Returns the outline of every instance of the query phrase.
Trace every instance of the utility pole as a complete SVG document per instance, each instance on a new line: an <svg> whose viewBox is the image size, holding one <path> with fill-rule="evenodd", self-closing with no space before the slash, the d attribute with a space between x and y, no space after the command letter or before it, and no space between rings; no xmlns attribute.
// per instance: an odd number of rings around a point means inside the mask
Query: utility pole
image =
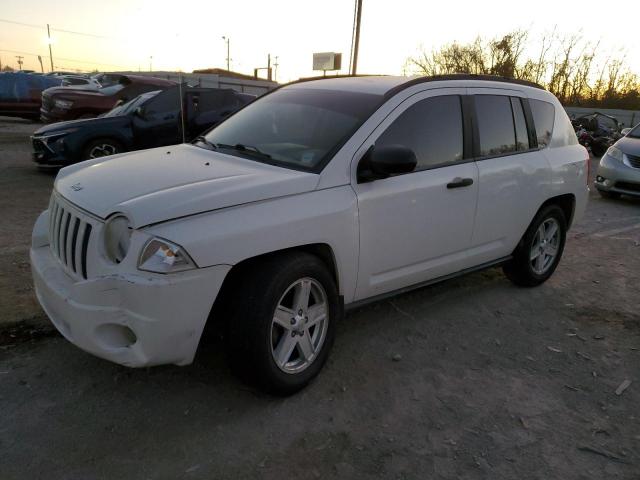
<svg viewBox="0 0 640 480"><path fill-rule="evenodd" d="M357 66L359 46L360 32L361 19L362 5L362 0L356 0L356 9L355 16L356 14L355 25L355 32L353 48L352 53L352 68L351 75L357 75Z"/></svg>
<svg viewBox="0 0 640 480"><path fill-rule="evenodd" d="M268 80L271 81L272 79L271 59L271 56L272 55L268 54L267 71L268 76Z"/></svg>
<svg viewBox="0 0 640 480"><path fill-rule="evenodd" d="M274 69L274 76L273 80L277 82L277 76L279 63L278 62L279 56L275 56Z"/></svg>
<svg viewBox="0 0 640 480"><path fill-rule="evenodd" d="M47 33L48 37L47 42L49 47L50 61L51 72L55 71L54 70L54 65L52 55L52 48L51 44L52 44L50 33L50 27L48 23L47 26Z"/></svg>
<svg viewBox="0 0 640 480"><path fill-rule="evenodd" d="M227 42L226 43L227 51L226 61L227 71L230 71L230 38L226 37L227 36L222 36L223 41Z"/></svg>
<svg viewBox="0 0 640 480"><path fill-rule="evenodd" d="M18 66L19 66L18 70L22 70L23 60L21 60L25 57L17 55L19 56L14 57L17 59Z"/></svg>
<svg viewBox="0 0 640 480"><path fill-rule="evenodd" d="M152 72L152 62L153 56L150 56L149 59L149 71Z"/></svg>

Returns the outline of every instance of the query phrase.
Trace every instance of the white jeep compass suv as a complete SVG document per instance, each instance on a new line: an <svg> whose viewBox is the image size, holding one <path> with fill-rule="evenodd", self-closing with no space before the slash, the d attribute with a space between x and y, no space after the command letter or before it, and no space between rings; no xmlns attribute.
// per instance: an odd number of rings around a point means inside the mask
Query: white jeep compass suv
<svg viewBox="0 0 640 480"><path fill-rule="evenodd" d="M563 108L553 95L533 84L492 77L450 76L407 79L403 77L340 77L297 82L272 91L242 109L192 143L86 161L59 171L49 207L36 221L32 238L31 261L38 300L57 328L70 342L100 357L132 367L171 363L183 366L192 362L206 324L223 334L233 370L271 393L289 394L305 386L320 371L331 349L337 320L347 308L473 270L501 264L508 278L519 286L535 286L547 280L560 262L568 227L583 214L587 202L588 154L579 144Z"/></svg>

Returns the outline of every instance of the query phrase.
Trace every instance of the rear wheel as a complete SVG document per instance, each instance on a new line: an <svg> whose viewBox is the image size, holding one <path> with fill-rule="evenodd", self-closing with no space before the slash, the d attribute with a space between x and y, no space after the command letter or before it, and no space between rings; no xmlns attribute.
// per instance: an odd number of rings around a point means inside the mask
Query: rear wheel
<svg viewBox="0 0 640 480"><path fill-rule="evenodd" d="M549 205L541 210L533 220L515 251L511 260L503 266L504 273L514 284L527 287L536 286L547 280L554 272L562 255L566 238L566 220L562 209L555 205Z"/></svg>
<svg viewBox="0 0 640 480"><path fill-rule="evenodd" d="M84 147L82 158L84 160L98 158L113 155L125 151L121 143L113 139L105 138L97 139L90 142Z"/></svg>
<svg viewBox="0 0 640 480"><path fill-rule="evenodd" d="M319 372L327 358L333 342L335 325L341 311L336 286L332 276L319 258L309 254L296 252L269 257L259 261L237 277L228 311L228 334L227 351L231 369L244 380L268 392L281 395L291 394L306 386Z"/></svg>

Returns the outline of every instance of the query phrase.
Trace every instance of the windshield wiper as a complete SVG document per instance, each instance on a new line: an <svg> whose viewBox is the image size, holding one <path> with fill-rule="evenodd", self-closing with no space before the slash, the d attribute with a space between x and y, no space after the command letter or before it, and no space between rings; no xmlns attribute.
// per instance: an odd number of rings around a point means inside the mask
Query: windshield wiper
<svg viewBox="0 0 640 480"><path fill-rule="evenodd" d="M216 150L218 149L217 145L209 141L203 136L202 135L195 138L192 143L202 143L206 145L212 150Z"/></svg>
<svg viewBox="0 0 640 480"><path fill-rule="evenodd" d="M226 144L216 143L215 146L219 148L231 149L238 151L245 152L268 159L272 158L270 154L265 153L261 151L255 146L247 145L239 143L234 145L230 145Z"/></svg>

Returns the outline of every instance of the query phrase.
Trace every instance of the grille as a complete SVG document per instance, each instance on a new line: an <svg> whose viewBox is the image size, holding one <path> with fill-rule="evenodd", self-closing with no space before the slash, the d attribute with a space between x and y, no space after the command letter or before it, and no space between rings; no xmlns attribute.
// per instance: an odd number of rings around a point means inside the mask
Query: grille
<svg viewBox="0 0 640 480"><path fill-rule="evenodd" d="M32 140L33 147L35 152L38 153L46 153L46 148L42 141L38 139L34 138Z"/></svg>
<svg viewBox="0 0 640 480"><path fill-rule="evenodd" d="M42 104L42 108L46 111L50 111L51 110L53 106L53 102L50 96L46 94L43 93L42 96L41 100Z"/></svg>
<svg viewBox="0 0 640 480"><path fill-rule="evenodd" d="M93 227L87 220L85 216L59 201L54 194L51 199L49 214L49 231L50 247L53 254L68 270L87 280L87 253Z"/></svg>
<svg viewBox="0 0 640 480"><path fill-rule="evenodd" d="M633 183L629 182L616 182L615 187L622 190L632 191L636 192L640 192L640 184Z"/></svg>
<svg viewBox="0 0 640 480"><path fill-rule="evenodd" d="M627 154L626 155L627 157L631 166L635 168L640 168L640 157Z"/></svg>

